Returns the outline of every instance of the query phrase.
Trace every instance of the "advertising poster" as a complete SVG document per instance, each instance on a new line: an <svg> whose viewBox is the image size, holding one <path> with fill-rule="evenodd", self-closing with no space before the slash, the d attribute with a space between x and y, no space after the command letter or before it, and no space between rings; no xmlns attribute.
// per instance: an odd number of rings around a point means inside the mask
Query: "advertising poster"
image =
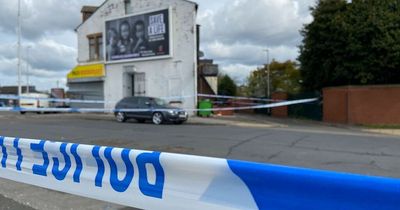
<svg viewBox="0 0 400 210"><path fill-rule="evenodd" d="M169 9L162 10L139 15L135 15L114 20L106 21L106 33L105 37L106 41L106 62L137 59L152 58L170 56L170 46Z"/></svg>

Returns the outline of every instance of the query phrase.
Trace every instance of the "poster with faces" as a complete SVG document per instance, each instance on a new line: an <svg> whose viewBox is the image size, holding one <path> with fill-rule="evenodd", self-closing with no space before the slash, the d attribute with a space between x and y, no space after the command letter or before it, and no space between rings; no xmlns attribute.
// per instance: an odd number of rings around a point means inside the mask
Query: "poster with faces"
<svg viewBox="0 0 400 210"><path fill-rule="evenodd" d="M157 59L157 58L170 56L170 42L169 9L162 10L138 15L133 15L107 21L106 20L105 41L105 49L106 61L132 60L136 59L151 58Z"/></svg>

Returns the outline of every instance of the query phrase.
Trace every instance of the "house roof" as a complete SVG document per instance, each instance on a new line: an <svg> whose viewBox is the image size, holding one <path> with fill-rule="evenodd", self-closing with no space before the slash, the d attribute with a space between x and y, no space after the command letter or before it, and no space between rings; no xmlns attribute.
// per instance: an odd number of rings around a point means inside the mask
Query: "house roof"
<svg viewBox="0 0 400 210"><path fill-rule="evenodd" d="M81 12L94 12L99 8L96 6L83 6L81 10Z"/></svg>
<svg viewBox="0 0 400 210"><path fill-rule="evenodd" d="M105 0L101 5L97 7L93 6L83 6L82 10L80 11L83 12L93 12L94 15L103 5L109 1L110 0ZM93 16L93 15L91 16L76 27L75 30L76 31L88 20ZM198 7L198 4L195 2L188 0L181 0L183 1L187 1L185 2L191 3L196 5L196 11Z"/></svg>

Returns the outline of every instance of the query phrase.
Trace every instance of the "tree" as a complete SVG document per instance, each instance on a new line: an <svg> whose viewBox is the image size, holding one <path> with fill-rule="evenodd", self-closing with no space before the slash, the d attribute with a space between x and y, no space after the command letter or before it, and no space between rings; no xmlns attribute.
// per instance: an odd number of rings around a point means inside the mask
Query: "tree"
<svg viewBox="0 0 400 210"><path fill-rule="evenodd" d="M221 95L232 96L236 96L237 86L233 79L232 79L227 75L223 75L218 78L218 94Z"/></svg>
<svg viewBox="0 0 400 210"><path fill-rule="evenodd" d="M300 81L300 72L298 68L296 63L292 61L287 61L282 63L277 61L273 60L270 65L270 74L271 88L271 92L281 91L293 94L299 92L301 88ZM268 66L264 64L264 67L256 70L252 72L248 79L247 84L247 92L249 96L260 97L266 97L268 92L267 77L267 70Z"/></svg>
<svg viewBox="0 0 400 210"><path fill-rule="evenodd" d="M298 59L301 64L301 72L304 83L304 88L312 90L319 90L324 87L330 86L351 85L388 84L400 83L400 4L393 0L353 0L350 4L345 0L319 0L316 6L311 9L314 18L313 22L305 26L301 33L303 37L303 41L300 47L300 55Z"/></svg>

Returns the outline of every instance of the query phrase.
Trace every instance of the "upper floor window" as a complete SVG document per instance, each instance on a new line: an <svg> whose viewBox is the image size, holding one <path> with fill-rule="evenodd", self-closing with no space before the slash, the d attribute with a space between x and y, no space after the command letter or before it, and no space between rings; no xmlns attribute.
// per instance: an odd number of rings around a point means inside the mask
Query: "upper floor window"
<svg viewBox="0 0 400 210"><path fill-rule="evenodd" d="M100 60L104 59L103 46L103 38L101 33L97 34L88 35L89 47L89 60L93 61L96 60Z"/></svg>
<svg viewBox="0 0 400 210"><path fill-rule="evenodd" d="M132 12L131 0L124 0L125 14L131 14Z"/></svg>

